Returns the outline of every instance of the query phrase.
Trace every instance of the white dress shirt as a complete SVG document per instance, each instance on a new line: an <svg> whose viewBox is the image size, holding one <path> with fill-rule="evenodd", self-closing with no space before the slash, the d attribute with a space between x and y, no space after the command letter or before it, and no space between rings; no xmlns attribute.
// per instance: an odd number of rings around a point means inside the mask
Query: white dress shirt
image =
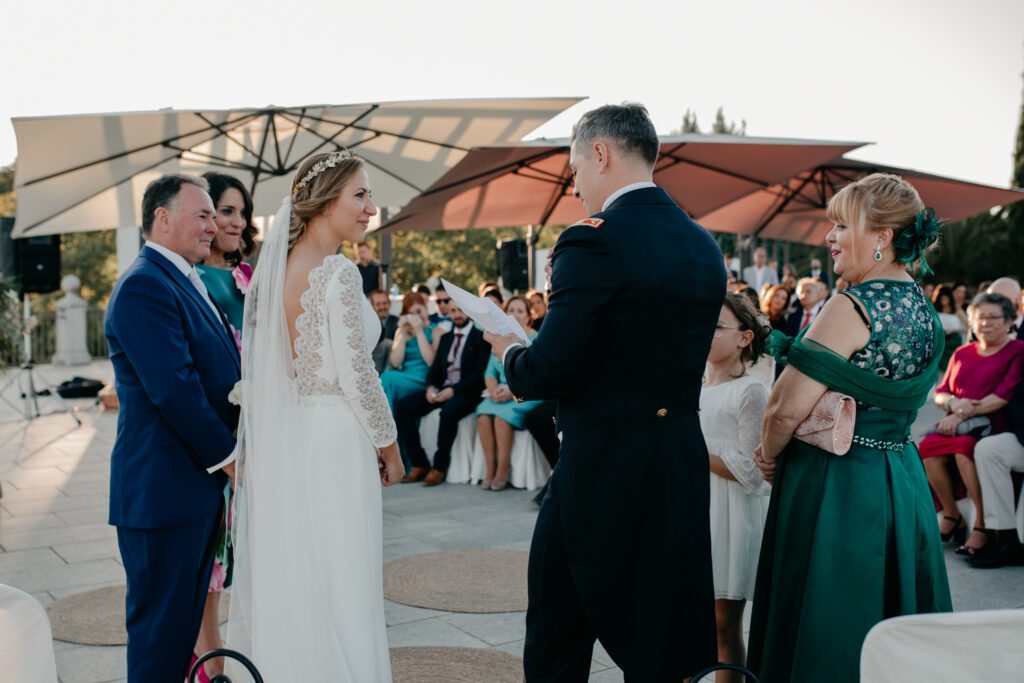
<svg viewBox="0 0 1024 683"><path fill-rule="evenodd" d="M197 290L213 312L216 319L222 321L221 314L209 295L207 290L194 266L188 263L184 257L161 245L147 240L144 245L158 252L173 264L190 282ZM216 472L236 460L237 456L237 445L225 460L206 470L210 473Z"/></svg>

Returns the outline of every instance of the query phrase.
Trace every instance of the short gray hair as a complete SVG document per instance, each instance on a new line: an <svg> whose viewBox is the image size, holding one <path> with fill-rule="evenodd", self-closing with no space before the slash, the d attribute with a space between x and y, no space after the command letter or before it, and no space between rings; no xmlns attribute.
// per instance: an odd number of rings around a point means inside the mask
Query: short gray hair
<svg viewBox="0 0 1024 683"><path fill-rule="evenodd" d="M149 237L157 208L167 208L179 193L183 185L189 184L194 185L209 193L209 185L206 179L194 176L182 174L168 174L160 177L149 183L145 190L142 205L142 235Z"/></svg>
<svg viewBox="0 0 1024 683"><path fill-rule="evenodd" d="M652 167L657 160L660 144L657 133L645 107L639 103L625 102L620 105L606 105L585 113L573 127L570 139L571 144L584 144L598 137L607 138L619 146L627 154L638 157Z"/></svg>
<svg viewBox="0 0 1024 683"><path fill-rule="evenodd" d="M970 307L975 310L984 305L994 305L1000 307L1004 318L1009 321L1014 321L1017 313L1015 304L1006 297L1000 294L984 292L977 294L971 302Z"/></svg>

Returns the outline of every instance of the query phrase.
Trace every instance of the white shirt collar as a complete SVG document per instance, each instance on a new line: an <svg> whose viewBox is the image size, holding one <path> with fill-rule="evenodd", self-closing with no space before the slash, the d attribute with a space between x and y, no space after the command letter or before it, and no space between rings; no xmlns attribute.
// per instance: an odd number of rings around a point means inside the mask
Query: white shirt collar
<svg viewBox="0 0 1024 683"><path fill-rule="evenodd" d="M188 278L194 269L192 265L187 262L185 258L160 244L147 240L144 245L154 250L166 258Z"/></svg>
<svg viewBox="0 0 1024 683"><path fill-rule="evenodd" d="M466 335L471 330L473 325L473 321L469 320L464 326L460 327L453 327L453 333Z"/></svg>
<svg viewBox="0 0 1024 683"><path fill-rule="evenodd" d="M601 211L606 211L611 203L623 195L634 190L657 187L655 183L647 181L629 184L620 188L614 192L607 198L603 204Z"/></svg>

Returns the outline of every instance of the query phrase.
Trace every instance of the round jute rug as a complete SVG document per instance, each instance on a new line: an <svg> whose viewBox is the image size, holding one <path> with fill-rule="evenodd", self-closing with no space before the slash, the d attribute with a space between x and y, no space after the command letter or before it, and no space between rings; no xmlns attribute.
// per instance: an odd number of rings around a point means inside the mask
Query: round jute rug
<svg viewBox="0 0 1024 683"><path fill-rule="evenodd" d="M504 652L480 649L447 647L401 647L390 649L393 683L479 683L483 681L490 683L518 683L524 681L523 665L520 659Z"/></svg>
<svg viewBox="0 0 1024 683"><path fill-rule="evenodd" d="M128 642L125 627L125 601L126 587L122 585L101 588L78 593L56 601L47 607L54 639L73 643L89 645L124 645ZM222 621L227 619L229 600L227 591L221 593L220 614Z"/></svg>
<svg viewBox="0 0 1024 683"><path fill-rule="evenodd" d="M527 610L527 575L528 553L521 551L495 550L457 550L411 556L388 563L384 568L384 594L389 600L406 605L453 612L481 613L519 612Z"/></svg>

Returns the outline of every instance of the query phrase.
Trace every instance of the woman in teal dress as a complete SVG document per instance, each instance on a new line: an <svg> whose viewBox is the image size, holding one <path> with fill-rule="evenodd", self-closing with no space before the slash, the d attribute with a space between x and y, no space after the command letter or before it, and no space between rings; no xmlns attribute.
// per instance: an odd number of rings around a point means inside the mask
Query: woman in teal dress
<svg viewBox="0 0 1024 683"><path fill-rule="evenodd" d="M416 292L410 292L403 297L401 315L388 360L389 368L382 373L381 379L385 394L393 411L397 401L409 395L426 391L427 374L436 352L434 329L429 322L429 317L425 296ZM438 341L441 335L435 337Z"/></svg>
<svg viewBox="0 0 1024 683"><path fill-rule="evenodd" d="M240 346L245 293L252 275L252 268L242 260L251 253L255 245L256 228L252 222L253 202L243 182L232 176L216 172L209 172L203 175L209 186L209 192L215 208L215 221L218 229L210 248L210 257L195 267L210 296L225 313L234 333L236 344ZM229 525L225 522L220 530L208 595L196 648L199 654L222 647L219 628L219 592L231 585L231 546ZM218 659L203 664L206 671L200 674L199 680L204 680L204 674L218 674L223 672L223 662ZM230 483L225 488L225 517L230 507Z"/></svg>
<svg viewBox="0 0 1024 683"><path fill-rule="evenodd" d="M203 177L209 185L209 192L214 203L218 230L211 245L211 255L196 267L209 294L224 312L236 333L236 342L240 341L245 295L253 268L242 260L251 254L255 246L256 227L252 222L253 203L248 191L242 182L233 176L216 172L207 172Z"/></svg>
<svg viewBox="0 0 1024 683"><path fill-rule="evenodd" d="M539 401L516 402L508 388L501 358L492 354L485 372L485 397L477 409L477 432L484 452L486 471L480 487L485 490L498 491L507 488L515 431L524 429L524 417ZM515 318L532 339L537 335L530 326L531 319L529 302L521 296L513 296L505 303L505 312Z"/></svg>
<svg viewBox="0 0 1024 683"><path fill-rule="evenodd" d="M905 269L923 257L938 235L939 225L911 185L891 174L873 174L844 188L829 202L828 215L835 224L827 239L838 273L853 286L827 303L813 323L793 342L773 332L774 351L789 363L773 388L765 418L762 443L754 457L773 487L758 569L751 624L748 664L763 683L858 682L860 651L867 632L881 620L898 615L950 611L952 607L937 521L922 463L910 436L911 425L928 395L943 348L944 334L930 303ZM853 397L857 402L855 437L850 451L840 457L791 437L827 388Z"/></svg>

